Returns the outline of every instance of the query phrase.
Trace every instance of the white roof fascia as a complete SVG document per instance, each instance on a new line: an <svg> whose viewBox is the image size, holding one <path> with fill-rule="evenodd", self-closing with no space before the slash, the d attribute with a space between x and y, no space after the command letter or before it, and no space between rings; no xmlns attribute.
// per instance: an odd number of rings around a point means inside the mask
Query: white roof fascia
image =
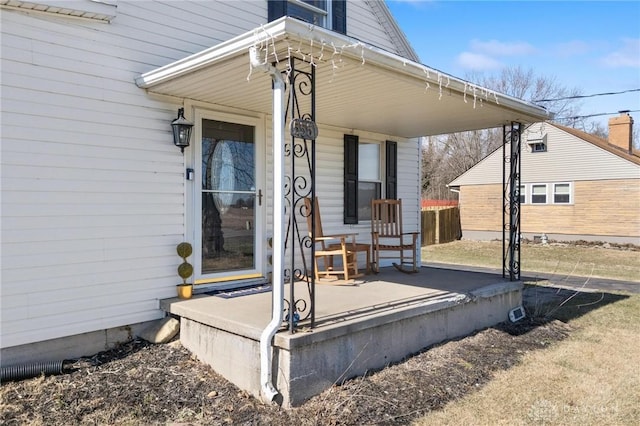
<svg viewBox="0 0 640 426"><path fill-rule="evenodd" d="M486 102L493 102L505 108L528 116L531 122L549 120L553 115L542 108L510 96L493 91L455 77L350 37L288 17L282 17L251 32L243 34L225 42L144 74L136 78L136 84L141 88L150 88L155 85L203 68L225 59L248 53L248 49L265 41L271 44L283 39L293 42L304 41L337 46L357 46L356 49L344 49L341 54L356 59L361 59L365 63L387 69L399 76L403 75L421 83L428 82L436 87L455 92L473 102L474 96Z"/></svg>
<svg viewBox="0 0 640 426"><path fill-rule="evenodd" d="M37 0L33 1L11 0L0 0L0 7L30 13L57 15L64 17L85 19L104 22L109 22L116 17L117 7L117 0Z"/></svg>
<svg viewBox="0 0 640 426"><path fill-rule="evenodd" d="M143 74L135 79L136 84L141 88L149 88L155 85L198 70L228 58L247 53L249 48L267 37L272 40L280 38L285 34L285 22L286 16L263 26L257 31L242 34L222 43L169 64Z"/></svg>
<svg viewBox="0 0 640 426"><path fill-rule="evenodd" d="M316 42L333 43L337 46L357 43L362 46L362 54L358 51L346 50L341 54L355 58L364 57L364 62L387 68L395 73L407 75L421 82L428 81L437 87L441 84L443 88L456 91L472 99L474 91L477 97L485 97L489 101L493 101L502 106L512 110L535 116L537 121L543 121L552 118L551 114L543 108L510 96L493 91L452 76L427 66L410 60L398 55L323 28L313 26L291 18L286 18L286 34L297 40L308 40L313 34Z"/></svg>

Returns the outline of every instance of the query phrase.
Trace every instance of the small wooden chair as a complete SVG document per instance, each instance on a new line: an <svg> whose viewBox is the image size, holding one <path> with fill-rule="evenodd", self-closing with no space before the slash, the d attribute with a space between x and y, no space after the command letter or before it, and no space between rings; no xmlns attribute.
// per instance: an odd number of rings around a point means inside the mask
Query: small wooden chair
<svg viewBox="0 0 640 426"><path fill-rule="evenodd" d="M342 275L345 281L364 275L358 271L357 258L358 248L362 251L366 245L367 257L367 265L369 265L369 244L359 244L355 242L355 234L324 235L322 228L321 218L317 196L313 205L315 214L313 215L315 223L315 238L314 243L319 243L319 249L315 250L314 262L316 279L334 277ZM311 199L306 197L304 200L308 227L310 236L312 231ZM342 269L334 269L333 259L336 255L342 259ZM318 262L318 258L322 258L324 268L320 269Z"/></svg>
<svg viewBox="0 0 640 426"><path fill-rule="evenodd" d="M410 273L418 272L416 255L418 232L412 232L404 233L402 227L402 200L384 199L377 200L372 200L372 217L371 224L372 246L374 261L374 272L379 273L380 258L399 259L399 263L392 263L400 272ZM380 252L397 252L392 256L382 256ZM411 264L411 269L407 269L403 266Z"/></svg>

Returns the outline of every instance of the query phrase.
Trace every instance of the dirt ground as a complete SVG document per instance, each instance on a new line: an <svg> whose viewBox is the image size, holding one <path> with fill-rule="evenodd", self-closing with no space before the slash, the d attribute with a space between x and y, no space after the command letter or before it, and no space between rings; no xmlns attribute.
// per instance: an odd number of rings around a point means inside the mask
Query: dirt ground
<svg viewBox="0 0 640 426"><path fill-rule="evenodd" d="M504 323L459 340L442 343L398 363L363 377L353 378L322 393L300 407L289 410L263 404L220 377L208 367L198 362L176 341L168 344L156 345L137 340L113 350L77 360L70 366L73 371L67 374L3 383L0 388L0 425L140 424L257 425L361 425L365 424L394 425L407 424L417 418L483 386L497 371L507 369L519 362L525 353L546 347L568 336L572 330L571 326L557 318L539 318L522 320L516 324ZM587 294L583 297L600 299L602 303L609 303L601 294ZM571 303L591 303L572 296ZM566 295L560 295L559 300L566 300Z"/></svg>

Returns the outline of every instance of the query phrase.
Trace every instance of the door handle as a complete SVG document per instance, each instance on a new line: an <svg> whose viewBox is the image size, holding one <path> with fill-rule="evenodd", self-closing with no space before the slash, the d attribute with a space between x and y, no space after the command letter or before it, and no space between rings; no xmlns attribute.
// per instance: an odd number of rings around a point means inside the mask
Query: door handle
<svg viewBox="0 0 640 426"><path fill-rule="evenodd" d="M260 188L258 191L258 196L259 206L263 205L262 204L262 195L263 197L262 192Z"/></svg>

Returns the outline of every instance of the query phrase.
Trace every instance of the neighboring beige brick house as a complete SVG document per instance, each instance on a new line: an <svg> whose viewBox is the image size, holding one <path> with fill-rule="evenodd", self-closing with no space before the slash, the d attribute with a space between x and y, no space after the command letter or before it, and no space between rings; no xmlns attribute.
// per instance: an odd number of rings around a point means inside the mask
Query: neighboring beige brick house
<svg viewBox="0 0 640 426"><path fill-rule="evenodd" d="M640 153L632 148L632 132L633 120L627 113L609 120L609 141L571 128L552 123L535 123L523 131L521 165L521 230L523 237L532 239L546 234L549 239L563 241L580 240L640 244ZM465 239L484 240L502 237L502 147L489 155L449 184L450 189L459 191L462 233Z"/></svg>

